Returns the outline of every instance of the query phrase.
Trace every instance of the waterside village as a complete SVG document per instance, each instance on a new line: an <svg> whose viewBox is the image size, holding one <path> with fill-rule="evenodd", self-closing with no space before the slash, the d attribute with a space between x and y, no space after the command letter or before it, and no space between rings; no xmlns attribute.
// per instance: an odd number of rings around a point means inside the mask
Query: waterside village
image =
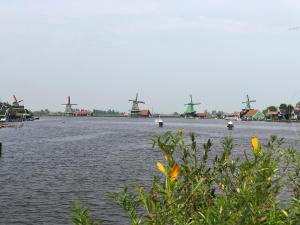
<svg viewBox="0 0 300 225"><path fill-rule="evenodd" d="M239 120L248 121L274 121L293 122L300 121L300 102L296 103L295 105L283 103L278 106L269 106L262 110L256 109L251 105L257 101L255 100L251 100L249 96L246 96L246 100L242 102L244 105L243 109L232 113L228 113L221 111L214 110L210 112L206 110L203 112L199 112L194 108L202 103L198 102L194 102L191 94L189 97L189 101L184 105L186 110L182 113L165 114L152 112L148 109L142 109L138 106L141 104L145 104L145 102L138 99L138 92L134 99L127 100L132 104L129 112L120 112L113 110L102 110L92 109L94 110L74 108L73 107L78 105L71 102L71 97L68 95L66 103L62 104L65 108L63 112L52 112L47 109L39 111L31 111L21 104L24 100L18 100L14 94L12 103L4 102L0 102L0 121L3 125L4 122L32 121L43 116L58 116L81 117L127 117L140 118L161 117L184 118L191 119L189 118L210 119L223 119L235 121Z"/></svg>

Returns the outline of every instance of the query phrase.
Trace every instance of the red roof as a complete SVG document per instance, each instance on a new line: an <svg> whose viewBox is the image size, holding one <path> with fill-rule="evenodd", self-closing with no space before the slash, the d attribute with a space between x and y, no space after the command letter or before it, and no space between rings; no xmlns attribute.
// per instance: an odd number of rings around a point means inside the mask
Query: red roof
<svg viewBox="0 0 300 225"><path fill-rule="evenodd" d="M138 113L139 115L140 116L145 117L149 117L151 115L150 110L142 110Z"/></svg>
<svg viewBox="0 0 300 225"><path fill-rule="evenodd" d="M198 112L196 115L199 117L206 117L206 113L204 112Z"/></svg>
<svg viewBox="0 0 300 225"><path fill-rule="evenodd" d="M278 112L269 111L264 114L266 115L271 115L269 116L274 115L278 115Z"/></svg>
<svg viewBox="0 0 300 225"><path fill-rule="evenodd" d="M259 110L253 109L252 109L248 111L245 116L248 117L250 117L255 116L258 111Z"/></svg>
<svg viewBox="0 0 300 225"><path fill-rule="evenodd" d="M294 108L294 112L300 112L300 108L296 107Z"/></svg>
<svg viewBox="0 0 300 225"><path fill-rule="evenodd" d="M89 110L87 110L81 109L82 110L77 109L73 112L74 115L79 116L91 116L92 114L93 113Z"/></svg>

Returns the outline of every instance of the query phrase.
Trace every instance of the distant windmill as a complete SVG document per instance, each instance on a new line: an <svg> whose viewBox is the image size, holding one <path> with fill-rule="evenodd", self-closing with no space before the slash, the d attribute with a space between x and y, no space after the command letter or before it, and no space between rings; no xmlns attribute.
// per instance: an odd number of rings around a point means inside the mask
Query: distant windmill
<svg viewBox="0 0 300 225"><path fill-rule="evenodd" d="M198 102L200 103L194 103L192 97L192 95L190 95L190 102L184 105L187 106L185 111L185 115L188 116L196 117L194 116L196 116L196 112L194 108L195 105L199 105L202 103Z"/></svg>
<svg viewBox="0 0 300 225"><path fill-rule="evenodd" d="M13 100L12 105L16 107L19 107L21 105L18 103L25 101L23 100L19 100L19 102L14 94L13 96Z"/></svg>
<svg viewBox="0 0 300 225"><path fill-rule="evenodd" d="M241 103L245 104L245 109L248 110L252 109L251 104L252 103L256 102L256 100L250 100L248 93L246 96L247 100L244 102Z"/></svg>
<svg viewBox="0 0 300 225"><path fill-rule="evenodd" d="M138 117L138 114L140 111L138 104L145 104L145 102L143 101L139 101L138 98L138 93L136 93L136 98L132 100L127 100L130 102L132 102L132 108L130 112L132 118L133 117Z"/></svg>
<svg viewBox="0 0 300 225"><path fill-rule="evenodd" d="M19 104L20 103L24 101L22 100L17 100L16 96L14 95L13 94L13 99L12 106L13 108L24 109L24 106Z"/></svg>
<svg viewBox="0 0 300 225"><path fill-rule="evenodd" d="M73 115L73 111L72 107L73 105L77 105L78 104L73 104L72 105L71 100L69 95L67 99L67 104L61 104L66 106L65 109L64 115L65 113L65 115L69 115L69 116Z"/></svg>

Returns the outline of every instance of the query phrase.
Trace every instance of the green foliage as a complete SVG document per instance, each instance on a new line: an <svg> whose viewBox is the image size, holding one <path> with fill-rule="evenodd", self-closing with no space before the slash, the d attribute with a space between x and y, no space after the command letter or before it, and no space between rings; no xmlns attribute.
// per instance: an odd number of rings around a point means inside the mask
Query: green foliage
<svg viewBox="0 0 300 225"><path fill-rule="evenodd" d="M272 112L277 112L277 107L275 106L269 106L267 109Z"/></svg>
<svg viewBox="0 0 300 225"><path fill-rule="evenodd" d="M268 107L264 110L263 111L264 115L265 114L268 112L278 112L278 108L275 106L270 106Z"/></svg>
<svg viewBox="0 0 300 225"><path fill-rule="evenodd" d="M132 224L178 225L187 224L192 225L205 224L210 225L229 224L246 224L250 225L259 224L288 224L293 225L300 224L300 156L299 152L284 147L283 140L272 136L267 144L263 146L259 144L257 139L252 140L254 156L244 152L244 160L232 157L232 151L234 147L232 137L227 137L222 142L222 151L214 159L210 157L213 144L211 140L199 147L196 142L194 134L189 135L190 142L186 143L181 129L178 133L174 134L170 132L152 137L153 147L158 147L166 160L158 166L163 176L154 176L150 190L146 190L137 184L135 193L128 191L127 186L120 193L112 193L111 197L126 211ZM286 204L279 203L279 195L288 188L292 188L293 192ZM177 164L181 170L178 175L174 169ZM178 158L177 150L180 154Z"/></svg>
<svg viewBox="0 0 300 225"><path fill-rule="evenodd" d="M105 110L100 110L94 109L93 111L93 115L96 116L101 116L110 115L119 116L123 115L123 113L116 111L112 109L108 109L107 111Z"/></svg>
<svg viewBox="0 0 300 225"><path fill-rule="evenodd" d="M36 116L48 116L50 112L48 109L43 110L43 109L39 111L35 111L32 113Z"/></svg>
<svg viewBox="0 0 300 225"><path fill-rule="evenodd" d="M94 222L90 215L90 209L87 207L81 207L78 203L74 202L73 203L73 215L71 220L72 220L73 225L98 225L101 223L97 222L99 223Z"/></svg>

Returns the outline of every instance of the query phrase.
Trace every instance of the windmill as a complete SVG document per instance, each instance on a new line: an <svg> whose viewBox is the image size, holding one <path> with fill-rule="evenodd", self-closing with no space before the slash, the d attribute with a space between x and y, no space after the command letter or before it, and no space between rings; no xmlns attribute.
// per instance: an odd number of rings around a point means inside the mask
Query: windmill
<svg viewBox="0 0 300 225"><path fill-rule="evenodd" d="M140 111L138 104L145 104L145 102L143 101L139 101L138 98L138 93L136 93L136 98L133 100L129 100L127 101L132 102L132 108L130 112L132 118L133 117L138 117L138 114Z"/></svg>
<svg viewBox="0 0 300 225"><path fill-rule="evenodd" d="M244 110L248 110L252 109L251 104L252 103L256 102L256 100L250 100L248 93L246 96L247 100L245 102L241 102L246 105L244 106L246 106Z"/></svg>
<svg viewBox="0 0 300 225"><path fill-rule="evenodd" d="M196 116L196 112L194 108L195 105L199 105L202 103L198 102L200 103L194 103L192 97L191 93L189 96L190 96L190 102L186 104L185 103L186 108L185 112L185 116L190 116L194 117Z"/></svg>
<svg viewBox="0 0 300 225"><path fill-rule="evenodd" d="M18 101L15 95L13 95L13 99L12 106L16 108L24 108L24 106L22 106L18 103L25 101L24 100L20 100Z"/></svg>
<svg viewBox="0 0 300 225"><path fill-rule="evenodd" d="M74 115L73 114L73 111L72 106L74 105L78 105L76 104L72 104L70 98L70 96L68 96L67 100L67 104L61 104L67 106L65 107L65 111L64 114L70 116Z"/></svg>

